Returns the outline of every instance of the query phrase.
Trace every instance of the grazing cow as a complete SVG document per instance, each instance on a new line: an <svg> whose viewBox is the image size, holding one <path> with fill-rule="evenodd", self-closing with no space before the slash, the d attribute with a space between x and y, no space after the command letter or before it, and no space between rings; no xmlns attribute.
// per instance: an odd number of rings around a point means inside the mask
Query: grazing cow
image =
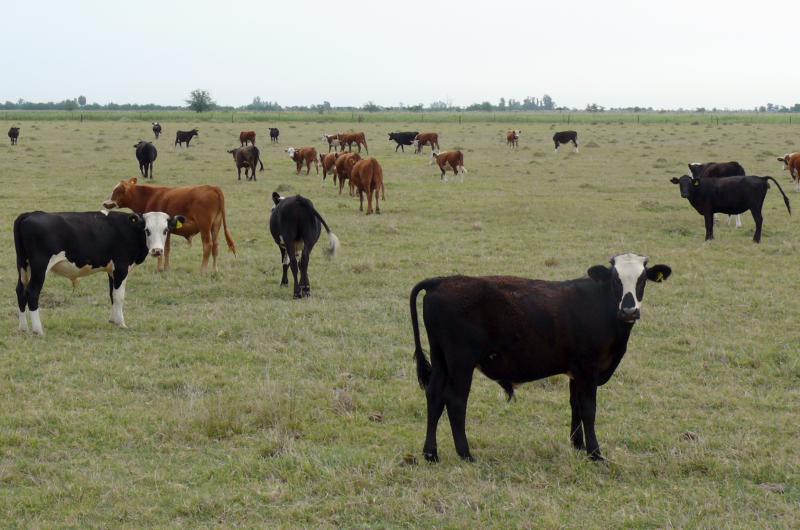
<svg viewBox="0 0 800 530"><path fill-rule="evenodd" d="M249 144L255 145L256 133L255 131L241 131L239 137L241 146L243 147Z"/></svg>
<svg viewBox="0 0 800 530"><path fill-rule="evenodd" d="M420 133L416 132L391 132L393 133L388 133L389 141L395 141L397 145L396 146L395 153L399 147L404 153L404 146L408 145L409 146L413 145L416 136Z"/></svg>
<svg viewBox="0 0 800 530"><path fill-rule="evenodd" d="M437 151L440 149L438 139L438 133L419 133L416 137L413 143L415 147L415 153L422 153L424 145L429 145L432 149Z"/></svg>
<svg viewBox="0 0 800 530"><path fill-rule="evenodd" d="M339 241L335 234L331 231L323 218L316 210L310 200L299 195L286 198L280 196L277 192L273 192L272 197L275 204L272 210L269 223L271 235L281 251L282 271L281 287L288 286L287 269L291 268L294 282L294 299L310 296L311 292L308 274L308 268L311 251L318 240L321 232L321 226L325 227L329 240L329 248L325 251L330 257L334 257L339 245ZM298 283L298 254L300 254L299 262L300 278Z"/></svg>
<svg viewBox="0 0 800 530"><path fill-rule="evenodd" d="M241 169L245 167L245 172L246 180L256 181L256 166L260 164L260 171L264 171L263 163L260 158L260 150L254 145L250 145L226 151L233 156L237 169L238 176L237 180L241 180ZM250 175L247 174L250 169Z"/></svg>
<svg viewBox="0 0 800 530"><path fill-rule="evenodd" d="M770 186L768 180L775 182L784 199L787 210L791 214L790 202L777 181L769 176L762 177L754 176L735 176L718 179L710 178L701 178L685 175L679 179L674 177L669 181L680 186L681 197L688 199L697 212L704 216L706 229L706 241L714 239L713 232L713 214L718 212L730 215L743 213L749 210L752 214L756 225L753 241L759 244L761 237L763 219L762 212L763 202Z"/></svg>
<svg viewBox="0 0 800 530"><path fill-rule="evenodd" d="M330 135L326 134L322 134L322 139L326 141L329 147L329 154L332 148L335 152L340 145L341 145L339 139L339 133ZM342 150L343 152L343 145Z"/></svg>
<svg viewBox="0 0 800 530"><path fill-rule="evenodd" d="M98 272L107 272L109 281L109 293L112 304L111 322L121 327L126 328L123 313L126 282L129 273L134 266L142 263L148 255L159 256L163 253L168 233L181 226L184 216L173 216L160 212L148 212L143 215L114 212L81 212L47 213L39 211L20 214L14 222L13 229L18 277L16 289L19 312L19 330L28 332L27 315L29 311L33 332L39 335L44 334L39 312L39 298L47 273L51 272L70 279L75 287L80 278Z"/></svg>
<svg viewBox="0 0 800 530"><path fill-rule="evenodd" d="M783 162L784 166L784 170L790 171L790 175L795 184L795 192L800 192L800 152L796 152L794 153L789 153L778 159L778 161Z"/></svg>
<svg viewBox="0 0 800 530"><path fill-rule="evenodd" d="M153 171L153 164L157 157L157 148L150 142L141 140L136 144L134 145L136 157L138 161L141 174L144 178L148 178L148 172L150 180L154 178Z"/></svg>
<svg viewBox="0 0 800 530"><path fill-rule="evenodd" d="M553 137L553 139L555 146L555 151L557 152L560 145L569 143L571 142L574 146L576 154L579 150L576 131L564 131L562 132L556 132Z"/></svg>
<svg viewBox="0 0 800 530"><path fill-rule="evenodd" d="M307 176L310 172L310 167L312 163L314 163L317 174L319 174L319 162L317 158L317 150L313 147L305 147L297 149L290 147L285 151L296 164L296 174L299 175L303 164L305 163L307 168Z"/></svg>
<svg viewBox="0 0 800 530"><path fill-rule="evenodd" d="M270 137L271 143L278 143L279 139L279 135L280 133L278 128L269 128Z"/></svg>
<svg viewBox="0 0 800 530"><path fill-rule="evenodd" d="M338 133L338 140L341 147L341 151L343 151L346 144L348 148L348 152L352 150L352 144L356 142L359 154L361 151L362 144L365 149L367 154L369 154L367 143L363 132L358 132L354 133Z"/></svg>
<svg viewBox="0 0 800 530"><path fill-rule="evenodd" d="M336 159L341 155L337 152L325 154L321 153L319 155L320 162L322 166L323 175L322 184L326 179L326 177L329 172L333 175L333 181L336 185L336 178L335 165Z"/></svg>
<svg viewBox="0 0 800 530"><path fill-rule="evenodd" d="M724 163L689 163L688 165L691 175L695 177L710 178L722 178L732 176L742 176L746 175L744 168L738 162L733 161ZM736 215L736 227L739 228L742 226L741 215ZM728 223L730 223L731 216L728 216Z"/></svg>
<svg viewBox="0 0 800 530"><path fill-rule="evenodd" d="M185 142L188 149L190 141L196 135L199 139L199 133L197 128L190 131L177 131L176 134L175 145L181 146Z"/></svg>
<svg viewBox="0 0 800 530"><path fill-rule="evenodd" d="M511 130L513 131L508 131L506 136L507 142L507 146L510 146L512 148L518 148L518 141L521 130Z"/></svg>
<svg viewBox="0 0 800 530"><path fill-rule="evenodd" d="M436 150L432 152L430 165L437 164L441 171L441 180L447 182L446 171L448 164L456 176L460 175L462 184L464 180L464 174L468 172L464 166L463 153L459 150L439 153Z"/></svg>
<svg viewBox="0 0 800 530"><path fill-rule="evenodd" d="M122 181L113 189L110 198L103 202L104 208L128 208L137 213L156 211L162 211L170 215L185 215L185 221L172 232L187 239L190 244L193 236L200 232L203 248L203 256L200 273L207 273L209 256L213 258L214 272L218 271L217 265L218 247L218 236L221 226L229 249L235 256L236 247L227 226L224 195L221 189L215 186L203 185L180 187L174 188L144 185L137 185L137 177ZM169 236L165 243L163 257L159 254L157 269L161 271L168 269L171 243Z"/></svg>
<svg viewBox="0 0 800 530"><path fill-rule="evenodd" d="M156 139L158 139L162 131L162 126L157 122L152 122L152 130L154 134Z"/></svg>
<svg viewBox="0 0 800 530"><path fill-rule="evenodd" d="M8 132L8 135L10 139L11 143L11 145L16 145L18 142L19 132L20 128L18 127L11 127Z"/></svg>
<svg viewBox="0 0 800 530"><path fill-rule="evenodd" d="M339 185L339 193L341 196L345 180L350 179L350 171L355 163L361 160L359 153L342 153L337 158L335 164L336 176L338 177ZM353 196L353 188L351 183L350 188L350 195Z"/></svg>
<svg viewBox="0 0 800 530"><path fill-rule="evenodd" d="M381 166L376 159L371 157L371 158L361 160L354 162L352 158L347 162L352 165L350 172L350 187L357 191L360 201L360 211L363 211L363 205L364 193L366 193L368 205L366 215L373 214L372 201L372 196L374 191L375 201L375 213L380 214L379 199L379 191L381 196L380 198L385 201L385 189L383 181L383 175Z"/></svg>
<svg viewBox="0 0 800 530"><path fill-rule="evenodd" d="M630 253L611 258L611 268L599 264L588 269L588 277L566 281L546 281L506 276L471 277L456 276L427 279L417 284L411 291L410 306L418 381L427 397L427 432L423 449L424 457L430 462L438 462L436 431L441 414L446 406L457 453L464 460L473 461L465 432L467 402L475 368L501 385L511 400L516 385L561 374L569 376L571 415L570 441L577 450L584 449L593 460L603 460L595 431L596 401L597 388L608 382L624 356L634 323L638 320L646 281L660 282L670 277L671 269L665 265L647 266L648 258ZM418 324L416 297L423 289L427 293L423 301L423 319L430 347L430 363L422 349Z"/></svg>

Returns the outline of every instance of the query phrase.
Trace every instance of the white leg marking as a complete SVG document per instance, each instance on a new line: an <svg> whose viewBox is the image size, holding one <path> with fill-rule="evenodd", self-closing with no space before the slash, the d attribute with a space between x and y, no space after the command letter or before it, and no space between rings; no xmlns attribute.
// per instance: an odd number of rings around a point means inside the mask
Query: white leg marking
<svg viewBox="0 0 800 530"><path fill-rule="evenodd" d="M19 330L24 332L28 332L29 331L27 319L26 315L26 311L19 311Z"/></svg>
<svg viewBox="0 0 800 530"><path fill-rule="evenodd" d="M736 216L736 228L741 228L742 226L741 216L742 215L738 214Z"/></svg>
<svg viewBox="0 0 800 530"><path fill-rule="evenodd" d="M127 328L124 321L123 309L125 294L125 289L127 277L122 283L118 289L112 289L112 313L111 322L123 328Z"/></svg>
<svg viewBox="0 0 800 530"><path fill-rule="evenodd" d="M42 336L44 335L42 324L40 318L39 311L38 309L34 311L30 311L32 330L35 334Z"/></svg>

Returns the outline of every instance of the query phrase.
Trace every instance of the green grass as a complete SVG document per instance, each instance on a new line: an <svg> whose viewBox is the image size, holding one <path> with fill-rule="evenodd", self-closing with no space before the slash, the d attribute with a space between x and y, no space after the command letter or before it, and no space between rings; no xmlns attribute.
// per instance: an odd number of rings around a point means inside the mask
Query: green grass
<svg viewBox="0 0 800 530"><path fill-rule="evenodd" d="M558 124L437 123L443 149L461 145L469 173L464 184L442 184L426 157L393 152L386 131L429 128L409 117L407 122L358 124L384 168L387 200L379 217L359 214L357 203L314 175L296 177L283 148L316 145L331 126L310 122L281 122L281 146L270 146L262 123L208 122L189 151L171 148L174 131L197 122L165 122L155 170L157 185L217 184L225 190L230 227L240 250L238 258L222 253L219 275L199 276L200 246L174 242L172 271L158 275L151 261L133 271L127 286L126 331L111 327L105 277L84 278L74 291L67 280L49 276L41 299L45 338L18 334L11 224L17 213L32 210L96 210L118 181L138 173L132 144L151 135L148 122L24 121L19 146L0 145L0 248L5 249L0 278L6 296L0 320L0 519L9 527L402 527L785 527L800 527L800 458L797 445L800 378L797 289L800 237L775 188L766 196L763 244L752 244L753 218L741 229L720 225L714 243L703 243L703 222L667 179L683 174L689 161L738 160L753 174L771 174L792 188L775 157L798 147L784 124L599 124L577 127L584 149L553 154L550 139ZM441 465L418 464L425 428L425 399L415 380L407 296L414 283L428 276L451 274L509 274L548 279L573 278L622 251L636 251L674 268L669 282L650 286L624 362L598 396L598 436L609 465L596 465L569 447L568 389L564 376L524 385L507 404L498 385L476 375L466 426L476 464L460 463L444 416L439 430ZM309 268L314 297L297 302L279 285L281 259L267 229L271 192L280 186L310 197L342 241L341 255L331 262L316 248ZM256 183L236 181L234 163L226 152L245 129L256 129L266 168ZM518 152L505 148L506 129L523 128Z"/></svg>

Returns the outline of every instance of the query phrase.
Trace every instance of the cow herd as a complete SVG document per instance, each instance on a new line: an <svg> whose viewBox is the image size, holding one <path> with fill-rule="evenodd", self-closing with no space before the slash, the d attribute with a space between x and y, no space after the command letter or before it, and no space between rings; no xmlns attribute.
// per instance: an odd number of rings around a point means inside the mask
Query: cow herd
<svg viewBox="0 0 800 530"><path fill-rule="evenodd" d="M650 265L648 257L629 252L612 257L609 265L590 266L586 277L558 282L503 276L477 277L454 276L425 279L411 289L410 310L417 378L427 398L427 429L422 451L429 462L439 461L436 434L439 419L446 408L457 453L462 459L473 461L466 435L467 404L475 368L500 385L511 399L517 385L563 373L569 378L571 417L570 442L596 460L603 459L595 431L597 389L609 380L623 358L633 326L639 318L646 283L668 280L672 272L668 265ZM174 188L138 184L137 177L118 182L100 212L64 213L27 212L18 216L13 226L16 255L19 330L37 333L44 334L39 309L39 297L48 271L77 282L91 273L108 273L112 323L124 327L123 306L129 272L149 255L157 259L159 272L169 269L171 235L189 240L200 233L203 250L201 272L217 268L218 237L221 230L231 253L237 249L227 225L224 194L219 187L203 185ZM713 239L714 213L736 215L740 227L740 214L750 210L755 222L754 242L761 242L762 208L771 180L778 188L790 214L790 201L774 178L748 175L739 162L688 164L690 174L670 179L705 221L707 240ZM330 173L341 194L347 180L351 196L358 192L361 211L366 194L367 214L380 213L380 201L385 200L384 173L378 160L369 156L364 132L322 134L328 153L318 153L314 146L284 149L299 174L322 165L322 182ZM306 298L311 292L308 270L311 253L324 228L329 238L327 254L335 255L341 243L308 197L284 197L275 191L269 222L270 233L280 252L282 268L281 286L288 286L288 269L292 269L294 298ZM388 133L397 150L411 145L418 154L428 145L431 149L430 163L437 165L445 182L449 170L464 180L464 154L459 150L440 152L438 133L409 131ZM240 181L242 168L247 181L256 181L256 166L264 167L254 131L241 131L240 146L226 152L232 155ZM142 177L152 179L157 152L153 143L140 141L134 146ZM800 152L779 157L800 192ZM429 344L429 356L422 349L416 297L424 290L423 321ZM553 136L554 148L570 143L578 153L577 131L562 131ZM176 132L175 145L187 144L200 133L196 129ZM518 149L521 130L507 131L506 146ZM270 142L278 143L279 129L269 128ZM12 145L17 143L19 127L9 130ZM152 130L157 140L163 128L154 121ZM108 211L115 208L130 208L131 214Z"/></svg>

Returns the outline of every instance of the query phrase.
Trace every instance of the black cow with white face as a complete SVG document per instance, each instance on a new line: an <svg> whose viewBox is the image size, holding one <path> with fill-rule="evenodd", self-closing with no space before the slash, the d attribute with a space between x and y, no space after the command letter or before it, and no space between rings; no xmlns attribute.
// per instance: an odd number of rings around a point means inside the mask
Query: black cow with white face
<svg viewBox="0 0 800 530"><path fill-rule="evenodd" d="M427 432L422 453L427 461L438 462L436 430L442 412L446 406L458 456L472 462L465 430L466 408L475 368L501 385L511 399L516 385L560 374L568 375L572 416L570 439L575 449L585 449L592 459L602 459L595 431L596 393L611 377L623 358L634 323L640 318L646 281L660 282L670 277L671 269L665 265L648 266L648 257L628 253L611 258L611 268L599 264L588 269L588 278L557 282L505 276L473 277L457 276L428 279L417 284L411 291L410 306L418 380L427 397ZM427 291L423 303L423 319L430 346L430 363L422 350L415 299L421 290Z"/></svg>
<svg viewBox="0 0 800 530"><path fill-rule="evenodd" d="M321 227L325 227L329 240L329 248L325 251L330 257L334 257L339 247L339 241L336 235L331 231L323 218L316 210L310 200L299 195L286 198L280 196L277 192L273 192L272 197L274 204L270 217L269 223L271 235L280 249L283 268L282 272L281 287L288 286L287 270L291 268L294 280L294 298L300 298L310 296L311 292L308 276L308 268L311 251L318 240L321 232ZM298 253L299 255L300 280L298 283Z"/></svg>
<svg viewBox="0 0 800 530"><path fill-rule="evenodd" d="M141 140L133 146L136 150L136 155L143 178L154 178L153 173L153 164L157 157L157 150L154 144Z"/></svg>
<svg viewBox="0 0 800 530"><path fill-rule="evenodd" d="M395 141L397 145L395 151L395 153L399 147L404 153L404 145L412 146L416 137L420 133L417 131L413 132L394 132L388 133L389 141Z"/></svg>
<svg viewBox="0 0 800 530"><path fill-rule="evenodd" d="M279 135L280 133L278 128L269 128L269 131L271 143L279 143Z"/></svg>
<svg viewBox="0 0 800 530"><path fill-rule="evenodd" d="M157 122L152 122L152 129L156 139L158 139L162 131L162 126Z"/></svg>
<svg viewBox="0 0 800 530"><path fill-rule="evenodd" d="M564 131L560 132L556 132L553 137L553 139L555 146L555 152L558 152L559 145L570 143L574 145L575 150L576 154L579 150L576 131Z"/></svg>
<svg viewBox="0 0 800 530"><path fill-rule="evenodd" d="M679 185L681 197L688 199L697 212L704 216L706 229L706 241L713 240L714 213L722 213L730 215L741 214L749 210L752 214L756 225L753 242L760 243L763 220L762 211L764 199L770 186L768 181L772 180L777 186L783 197L787 210L791 215L791 209L789 200L777 181L770 176L761 177L757 176L735 176L717 179L713 178L700 178L683 174L680 178L672 177L669 182Z"/></svg>
<svg viewBox="0 0 800 530"><path fill-rule="evenodd" d="M39 211L20 214L13 225L18 281L16 289L19 311L19 330L28 332L27 315L29 311L33 332L40 335L44 334L39 312L39 298L47 273L51 272L70 279L75 286L81 277L104 271L108 274L112 313L110 321L125 328L123 313L126 283L129 272L134 266L142 263L148 255L162 256L169 232L177 230L186 219L180 215L173 217L161 212L150 212L142 215L113 212L81 212L47 213Z"/></svg>

